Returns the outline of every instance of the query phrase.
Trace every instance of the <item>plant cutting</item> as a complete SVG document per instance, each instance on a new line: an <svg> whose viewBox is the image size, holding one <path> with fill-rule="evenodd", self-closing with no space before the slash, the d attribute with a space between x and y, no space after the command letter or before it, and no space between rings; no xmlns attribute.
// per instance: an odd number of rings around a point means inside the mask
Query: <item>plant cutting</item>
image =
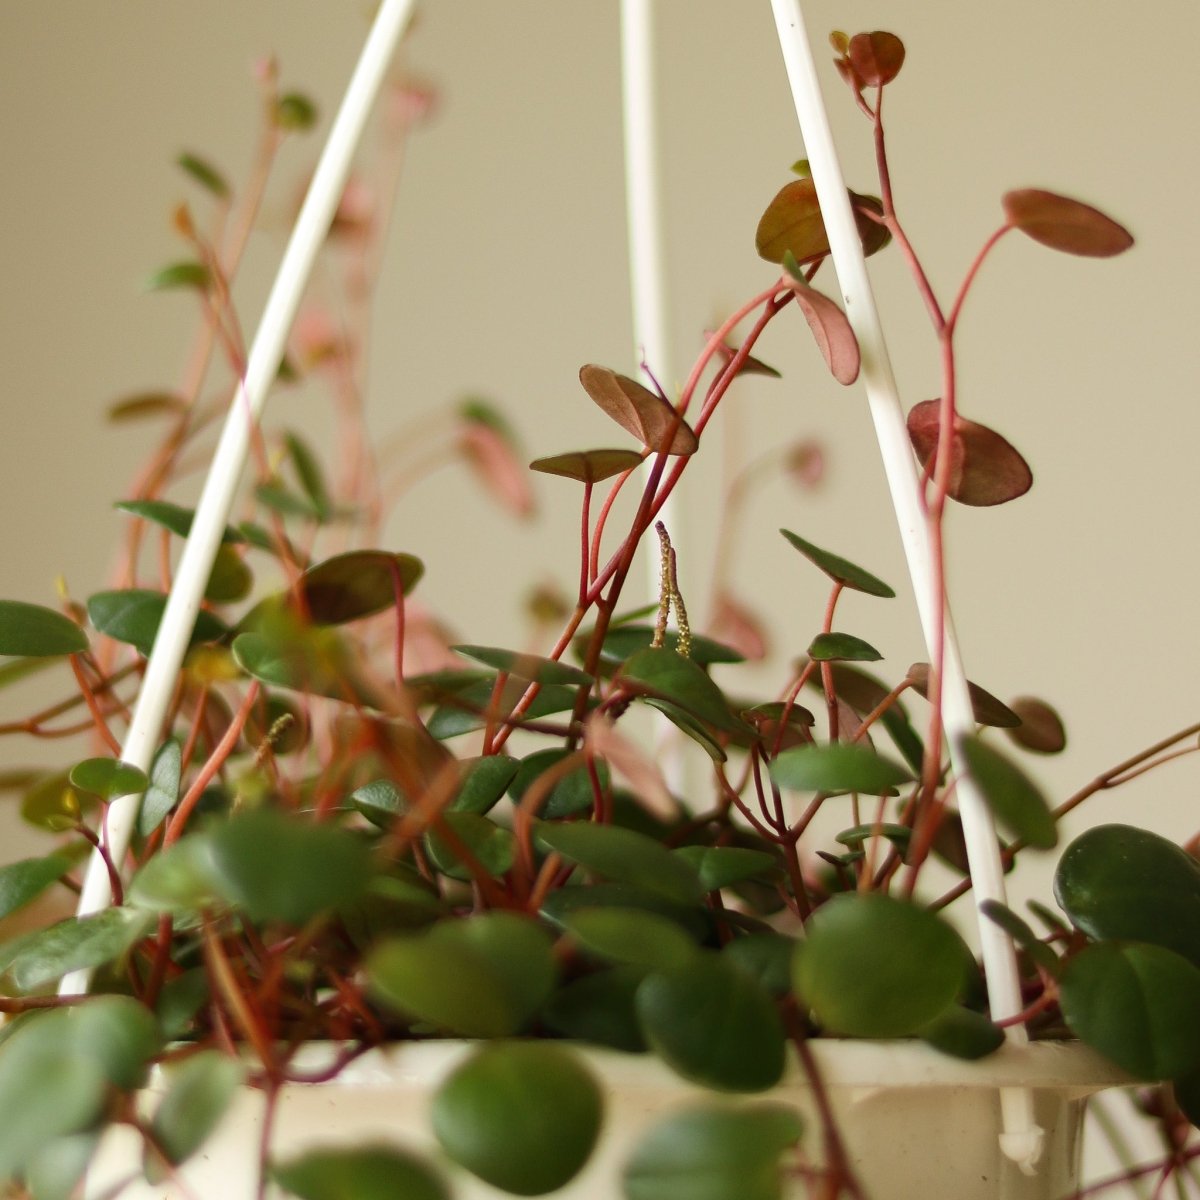
<svg viewBox="0 0 1200 1200"><path fill-rule="evenodd" d="M790 569L822 575L828 598L774 692L753 695L737 675L738 652L692 626L663 509L750 370L769 326L806 322L833 377L849 386L860 373L860 342L828 286L830 247L815 184L801 163L756 229L765 286L710 334L678 396L597 363L579 370L578 390L619 428L608 447L540 447L531 468L576 497L580 516L561 625L536 652L444 638L421 562L373 540L385 485L362 449L361 413L344 404L337 473L295 431L265 432L255 448L257 486L225 529L146 770L121 760L123 733L195 513L170 496L186 451L203 444L209 424L198 400L163 405L172 424L148 471L120 504L131 520L117 584L55 608L0 603L0 645L11 680L46 665L73 683L73 696L5 732L48 737L77 722L96 748L28 782L25 816L57 836L51 852L0 871L4 910L79 888L83 856L98 864L113 903L23 934L0 947L6 1021L0 1055L0 1171L17 1195L128 1194L198 1195L244 1183L247 1195L554 1195L589 1169L604 1127L626 1127L614 1174L596 1195L750 1197L903 1195L899 1165L866 1166L863 1137L847 1125L867 1079L854 1056L882 1048L898 1073L946 1062L945 1106L968 1108L961 1089L1030 1091L1038 1125L1071 1122L1086 1090L1128 1078L1163 1125L1169 1150L1153 1171L1187 1182L1200 1067L1199 867L1190 852L1149 831L1110 825L1090 829L1061 852L1053 899L1025 916L992 899L981 912L1016 944L1021 1009L999 1017L966 939L975 915L958 799L971 783L1004 834L1003 864L1056 846L1056 820L1092 795L1193 748L1199 726L1163 739L1052 806L1019 759L1063 749L1062 722L1041 701L1004 702L974 686L971 734L951 739L945 713L944 635L926 664L886 671L864 628L846 628L847 592L884 604L895 592L828 529L783 529L771 581ZM832 38L839 68L874 140L880 177L851 198L863 252L903 255L931 321L943 392L907 413L934 569L933 616L946 629L944 511L1020 500L1033 477L1015 446L973 415L959 388L955 337L985 260L1019 235L1065 253L1104 258L1130 248L1127 231L1090 205L1033 188L1013 192L949 304L934 295L892 196L882 105L904 62L899 38L873 33ZM190 212L177 222L193 257L158 280L198 290L211 330L241 375L227 302L232 265ZM493 486L512 483L513 446L503 418L476 403L447 418L451 448ZM1008 1161L990 1124L987 1195L1053 1195L1073 1186L1073 1148ZM403 1119L377 1111L371 1082L386 1064L434 1062L422 1140L382 1140ZM348 1128L305 1148L287 1143L286 1115L357 1075L368 1087ZM673 789L636 733L641 713L658 714L679 736L699 784ZM293 346L288 369L354 378L355 339L330 335ZM624 1074L643 1098L678 1080L683 1096L654 1118L617 1110L614 1079ZM235 1177L196 1175L227 1127L250 1144ZM647 542L659 555L658 599L647 606L630 579ZM139 796L129 847L113 850L111 816L127 796ZM272 127L304 119L302 98L270 93ZM228 185L194 156L183 167L220 205ZM352 263L369 265L371 238L342 241Z"/></svg>

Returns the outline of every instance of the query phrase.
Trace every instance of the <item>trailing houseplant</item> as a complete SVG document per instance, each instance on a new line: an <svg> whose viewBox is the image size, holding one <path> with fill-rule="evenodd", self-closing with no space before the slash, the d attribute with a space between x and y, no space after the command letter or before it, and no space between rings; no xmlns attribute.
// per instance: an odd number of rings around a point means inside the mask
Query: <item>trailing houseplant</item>
<svg viewBox="0 0 1200 1200"><path fill-rule="evenodd" d="M2 869L0 895L7 912L76 882L82 854L104 850L105 807L117 796L145 792L130 855L108 863L115 906L85 919L69 916L0 945L8 1021L0 1051L0 1174L40 1199L72 1194L109 1127L132 1131L147 1178L186 1190L186 1166L246 1082L273 1104L291 1083L331 1078L383 1045L476 1039L431 1104L439 1154L496 1186L529 1195L565 1186L591 1154L605 1101L575 1046L657 1056L682 1078L722 1095L770 1092L795 1056L820 1087L820 1038L920 1039L968 1061L999 1052L1005 1032L987 1016L986 984L951 916L970 888L943 738L937 661L882 679L869 641L839 626L845 591L888 599L889 584L827 547L836 532L783 530L778 557L826 575L829 600L796 667L772 695L745 694L731 646L691 629L661 508L745 372L771 370L753 355L763 330L800 308L835 378L854 381L859 349L841 309L811 285L829 255L813 187L800 166L758 227L758 252L783 270L709 337L678 398L599 365L580 370L581 390L629 435L624 447L554 452L532 463L581 501L574 595L539 653L448 641L422 600L421 562L373 545L383 496L352 400L356 347L337 326L309 321L288 362L292 373L328 369L344 416L337 479L294 431L266 437L243 521L229 528L149 775L120 763L118 731L156 628L189 510L165 497L209 415L199 401L143 400L123 411L165 411L172 428L122 506L132 519L117 585L53 609L0 604L0 643L12 679L60 657L70 665L78 695L8 732L56 734L78 714L103 749L29 781L24 813L59 837L52 853ZM987 910L1020 944L1027 1008L1019 1020L1034 1038L1081 1038L1140 1081L1171 1140L1164 1173L1186 1171L1188 1113L1197 1113L1200 869L1188 852L1147 831L1102 825L1065 848L1055 881L1059 909ZM1088 205L1032 189L1006 195L1003 220L945 310L934 296L892 201L880 104L904 59L896 37L834 37L839 66L877 139L879 196L854 196L865 250L903 254L930 315L945 378L942 397L914 406L908 422L937 545L946 503L997 504L1021 497L1033 480L1020 454L1000 435L960 412L954 332L980 265L1004 235L1019 231L1059 251L1105 256L1128 248L1128 233ZM624 1188L634 1198L689 1194L701 1172L712 1195L772 1196L793 1176L824 1195L864 1193L824 1107L805 1133L792 1110L769 1101L734 1107L717 1097L650 1133L627 1165ZM962 749L1007 839L1006 858L1055 846L1055 817L1195 742L1195 727L1131 758L1053 808L993 732L1006 728L1024 751L1055 752L1064 740L1054 711L1033 700L1007 705L977 688L978 736ZM279 1157L265 1136L256 1169L262 1180L296 1195L442 1195L439 1163L380 1146ZM488 406L471 402L449 417L429 462L450 447L519 510L527 504L505 423ZM238 365L227 300L232 263L186 210L176 220L192 256L156 280L200 291L216 341ZM679 736L692 780L682 789L628 730L641 710L659 714ZM349 202L337 227L350 280L369 279L374 229ZM626 586L646 541L660 548L659 600L648 608ZM303 97L277 95L265 78L272 130L310 120ZM229 187L207 163L189 156L183 168L221 204ZM91 971L91 990L56 994L60 979ZM930 882L935 857L959 877L950 887ZM423 100L410 89L401 110L410 122ZM152 1069L163 1091L147 1103L142 1090ZM319 1067L305 1057L314 1041L329 1047Z"/></svg>

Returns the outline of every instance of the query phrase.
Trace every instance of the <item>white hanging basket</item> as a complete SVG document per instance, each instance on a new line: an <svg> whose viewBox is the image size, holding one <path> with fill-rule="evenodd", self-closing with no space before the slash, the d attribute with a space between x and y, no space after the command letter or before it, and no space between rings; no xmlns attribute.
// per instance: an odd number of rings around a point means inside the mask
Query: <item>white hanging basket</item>
<svg viewBox="0 0 1200 1200"><path fill-rule="evenodd" d="M1077 1187L1084 1108L1088 1095L1129 1080L1081 1043L1042 1042L1003 1049L978 1063L951 1059L919 1043L818 1040L812 1044L851 1164L871 1200L1057 1200ZM280 1097L272 1140L273 1154L282 1161L319 1146L348 1146L384 1140L420 1154L437 1147L428 1119L429 1103L440 1082L475 1048L472 1042L403 1043L370 1052L351 1064L333 1082L287 1086ZM555 1200L620 1200L622 1166L637 1143L658 1120L683 1107L716 1100L751 1103L764 1100L795 1106L806 1124L805 1149L819 1162L821 1138L813 1091L797 1068L771 1092L748 1097L723 1097L679 1079L657 1058L581 1047L578 1052L599 1081L606 1101L602 1139L583 1173L554 1195ZM191 1197L254 1200L263 1111L262 1094L247 1087L240 1093L218 1130L181 1172ZM1028 1088L1046 1140L1036 1172L1026 1175L1001 1152L1000 1087ZM95 1200L140 1168L141 1145L131 1129L110 1134L88 1179L87 1200ZM499 1200L506 1195L456 1169L450 1178L453 1200ZM179 1187L139 1185L121 1192L129 1200L185 1200ZM298 1058L296 1068L312 1070L329 1061L331 1050L316 1044ZM786 1200L799 1200L808 1194L801 1179L785 1188Z"/></svg>

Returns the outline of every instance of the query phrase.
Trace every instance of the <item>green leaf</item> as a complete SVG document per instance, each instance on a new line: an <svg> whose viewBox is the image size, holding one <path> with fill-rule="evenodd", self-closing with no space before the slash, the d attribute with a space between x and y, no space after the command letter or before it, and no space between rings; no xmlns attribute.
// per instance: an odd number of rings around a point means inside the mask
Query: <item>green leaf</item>
<svg viewBox="0 0 1200 1200"><path fill-rule="evenodd" d="M459 840L492 878L500 878L512 867L515 857L515 838L511 831L498 825L484 816L469 812L447 812L443 813L441 818L451 835ZM468 881L474 878L470 870L464 865L446 838L435 828L428 833L425 843L431 862L437 870L451 878Z"/></svg>
<svg viewBox="0 0 1200 1200"><path fill-rule="evenodd" d="M769 873L776 869L778 862L776 856L766 851L742 847L707 846L697 845L681 847L673 852L685 860L695 869L705 892L716 891L747 879Z"/></svg>
<svg viewBox="0 0 1200 1200"><path fill-rule="evenodd" d="M519 1042L482 1047L452 1073L434 1097L430 1116L436 1137L450 1158L489 1184L519 1196L543 1195L565 1186L586 1163L598 1138L603 1111L602 1093L589 1072L565 1049L543 1042Z"/></svg>
<svg viewBox="0 0 1200 1200"><path fill-rule="evenodd" d="M584 389L595 403L618 424L652 451L685 456L694 453L700 443L687 423L668 402L633 379L596 365L588 364L580 369L579 378Z"/></svg>
<svg viewBox="0 0 1200 1200"><path fill-rule="evenodd" d="M51 1012L21 1023L0 1048L0 1108L5 1118L0 1124L0 1179L10 1180L57 1140L89 1129L102 1114L108 1083L97 1060L80 1052L63 1033L65 1013Z"/></svg>
<svg viewBox="0 0 1200 1200"><path fill-rule="evenodd" d="M149 656L167 601L166 594L142 589L98 592L87 599L88 616L96 630L120 642L133 645L145 657ZM190 639L189 645L217 641L228 632L228 627L209 611L201 610L198 614Z"/></svg>
<svg viewBox="0 0 1200 1200"><path fill-rule="evenodd" d="M549 1029L566 1038L633 1053L641 1053L647 1049L635 1012L635 993L646 973L645 969L636 965L623 964L582 976L566 985L553 995L540 1016Z"/></svg>
<svg viewBox="0 0 1200 1200"><path fill-rule="evenodd" d="M133 878L128 889L129 904L158 913L186 914L225 903L224 888L214 866L212 839L206 834L192 834L181 839L173 845L149 857Z"/></svg>
<svg viewBox="0 0 1200 1200"><path fill-rule="evenodd" d="M144 1005L131 997L119 995L96 995L74 1009L66 1027L77 1052L93 1057L101 1066L105 1076L114 1086L130 1092L143 1085L151 1058L162 1049L163 1040L155 1017Z"/></svg>
<svg viewBox="0 0 1200 1200"><path fill-rule="evenodd" d="M195 515L194 510L163 500L119 501L113 506L120 511L152 522L183 538L189 536ZM238 531L227 525L222 536L222 542L227 544L242 543L247 540Z"/></svg>
<svg viewBox="0 0 1200 1200"><path fill-rule="evenodd" d="M582 670L554 660L534 655L499 648L474 645L457 645L450 647L454 652L526 681L533 681L544 684L577 685L590 685L593 681L592 677Z"/></svg>
<svg viewBox="0 0 1200 1200"><path fill-rule="evenodd" d="M0 600L0 654L31 657L50 657L82 652L88 649L88 640L84 631L71 619L49 608L19 601Z"/></svg>
<svg viewBox="0 0 1200 1200"><path fill-rule="evenodd" d="M429 732L436 738L445 739L483 728L485 723L483 713L494 705L494 676L484 676L454 691L435 711L426 723ZM527 719L534 719L573 709L578 695L578 687L544 684L524 714ZM525 682L511 677L503 690L497 712L509 712L529 686Z"/></svg>
<svg viewBox="0 0 1200 1200"><path fill-rule="evenodd" d="M502 755L489 755L460 760L462 779L459 791L449 805L448 811L486 813L498 803L515 779L521 766L520 760Z"/></svg>
<svg viewBox="0 0 1200 1200"><path fill-rule="evenodd" d="M311 449L296 433L288 431L284 436L285 446L299 482L304 493L320 520L326 521L333 515L334 507L319 464Z"/></svg>
<svg viewBox="0 0 1200 1200"><path fill-rule="evenodd" d="M162 745L156 753L150 767L149 780L140 806L138 818L138 834L146 838L158 827L178 802L182 773L182 747L178 741L170 740Z"/></svg>
<svg viewBox="0 0 1200 1200"><path fill-rule="evenodd" d="M206 290L210 287L212 280L210 270L204 263L197 261L179 261L160 268L147 279L144 286L147 291L169 290L187 288Z"/></svg>
<svg viewBox="0 0 1200 1200"><path fill-rule="evenodd" d="M249 593L253 585L253 575L240 554L230 545L220 545L217 550L203 594L206 601L215 604L230 604L244 599Z"/></svg>
<svg viewBox="0 0 1200 1200"><path fill-rule="evenodd" d="M658 914L674 921L698 941L711 936L711 926L704 909L695 903L685 904L671 901L660 892L626 883L592 883L585 887L566 887L551 891L542 905L540 915L554 925L564 929L572 913L580 909L607 906L639 909Z"/></svg>
<svg viewBox="0 0 1200 1200"><path fill-rule="evenodd" d="M736 937L725 945L721 952L726 960L754 977L772 996L781 997L791 991L791 962L796 944L796 939L774 932L762 932Z"/></svg>
<svg viewBox="0 0 1200 1200"><path fill-rule="evenodd" d="M37 827L56 833L77 828L83 813L97 806L98 801L95 797L77 792L70 784L66 772L40 776L28 790L22 800L21 813L23 820Z"/></svg>
<svg viewBox="0 0 1200 1200"><path fill-rule="evenodd" d="M290 633L280 630L269 633L243 633L234 638L231 648L235 661L249 675L273 686L326 697L349 703L371 703L352 668L348 649L335 630L321 627L302 627L298 625Z"/></svg>
<svg viewBox="0 0 1200 1200"><path fill-rule="evenodd" d="M563 824L540 822L536 826L536 834L539 841L565 858L604 878L641 887L676 902L687 903L699 900L704 891L695 868L649 836L622 827L582 822Z"/></svg>
<svg viewBox="0 0 1200 1200"><path fill-rule="evenodd" d="M245 1071L241 1063L219 1051L205 1050L190 1056L166 1073L167 1089L151 1118L151 1132L172 1166L180 1164L201 1147L225 1115L237 1090L244 1081ZM158 1182L167 1176L164 1167L149 1148L146 1155L147 1173L151 1182Z"/></svg>
<svg viewBox="0 0 1200 1200"><path fill-rule="evenodd" d="M124 908L114 908L84 918L71 917L45 928L24 935L0 946L0 968L17 992L27 994L57 980L73 971L100 967L121 958L147 933L154 918L151 914Z"/></svg>
<svg viewBox="0 0 1200 1200"><path fill-rule="evenodd" d="M893 598L896 594L891 587L870 573L841 557L818 547L786 529L780 529L783 536L803 555L833 580L849 588L882 598Z"/></svg>
<svg viewBox="0 0 1200 1200"><path fill-rule="evenodd" d="M132 764L109 757L98 757L84 760L71 768L68 777L71 784L75 787L108 800L127 795L140 795L146 788L149 781L144 771Z"/></svg>
<svg viewBox="0 0 1200 1200"><path fill-rule="evenodd" d="M315 125L318 115L316 106L311 99L299 92L289 92L279 97L275 110L275 121L281 128L296 131L307 131Z"/></svg>
<svg viewBox="0 0 1200 1200"><path fill-rule="evenodd" d="M1069 961L1060 980L1060 1003L1065 1020L1076 1035L1135 1077L1144 1080L1183 1077L1200 1068L1200 1026L1194 1017L1200 1009L1200 970L1181 956L1160 946L1132 942L1096 944L1088 947Z"/></svg>
<svg viewBox="0 0 1200 1200"><path fill-rule="evenodd" d="M891 842L902 855L911 841L912 831L911 827L889 823L879 824L862 824L843 831L836 835L836 842L851 847L860 847L862 843L875 836L884 838Z"/></svg>
<svg viewBox="0 0 1200 1200"><path fill-rule="evenodd" d="M912 904L881 893L846 893L835 896L819 908L809 923L807 939L797 947L792 979L797 993L828 1032L859 1037L886 1038L910 1036L943 1014L956 1001L964 982L964 962L969 954L957 933L939 917Z"/></svg>
<svg viewBox="0 0 1200 1200"><path fill-rule="evenodd" d="M595 483L620 473L634 469L642 463L644 457L635 451L620 449L604 449L578 452L569 452L536 460L530 463L530 470L573 479L586 483Z"/></svg>
<svg viewBox="0 0 1200 1200"><path fill-rule="evenodd" d="M939 1051L956 1058L967 1060L980 1059L998 1050L1005 1042L1004 1031L983 1014L954 1004L918 1031L922 1039Z"/></svg>
<svg viewBox="0 0 1200 1200"><path fill-rule="evenodd" d="M225 200L229 198L230 192L229 185L219 171L206 160L194 154L184 152L177 157L176 163L183 171L218 199Z"/></svg>
<svg viewBox="0 0 1200 1200"><path fill-rule="evenodd" d="M595 802L592 779L585 763L561 776L550 789L539 809L539 815L548 819L555 819L591 810ZM528 790L541 776L575 753L564 749L550 748L529 755L519 763L508 790L513 802L520 803ZM610 771L606 762L596 761L595 767L602 793L610 785Z"/></svg>
<svg viewBox="0 0 1200 1200"><path fill-rule="evenodd" d="M30 1157L25 1170L25 1183L32 1200L69 1200L80 1194L79 1185L100 1140L100 1134L90 1131L85 1133L71 1134L48 1142Z"/></svg>
<svg viewBox="0 0 1200 1200"><path fill-rule="evenodd" d="M1145 830L1122 824L1108 824L1090 828L1074 840L1063 853L1055 875L1054 890L1059 904L1076 927L1096 940L1117 939L1156 944L1179 954L1200 968L1200 864L1172 841Z"/></svg>
<svg viewBox="0 0 1200 1200"><path fill-rule="evenodd" d="M882 654L867 642L850 634L831 632L818 635L808 647L808 656L816 661L878 661L882 659Z"/></svg>
<svg viewBox="0 0 1200 1200"><path fill-rule="evenodd" d="M368 842L344 828L288 817L278 811L263 809L242 812L210 830L214 879L224 898L256 920L279 920L294 926L353 902L364 891L372 873L372 858Z"/></svg>
<svg viewBox="0 0 1200 1200"><path fill-rule="evenodd" d="M390 829L394 823L397 816L407 805L405 797L395 783L387 779L380 779L361 786L351 793L350 799L355 808L373 824L382 829Z"/></svg>
<svg viewBox="0 0 1200 1200"><path fill-rule="evenodd" d="M678 1074L699 1084L724 1091L753 1092L768 1089L781 1079L785 1062L784 1031L773 1000L757 980L724 958L711 953L695 955L682 964L654 972L640 985L634 1002L647 1042Z"/></svg>
<svg viewBox="0 0 1200 1200"><path fill-rule="evenodd" d="M868 746L860 743L841 743L819 744L814 743L794 747L778 755L769 765L770 776L777 786L787 790L836 794L843 793L886 794L894 788L911 782L912 776L907 768L881 756Z"/></svg>
<svg viewBox="0 0 1200 1200"><path fill-rule="evenodd" d="M0 918L5 917L34 900L68 871L79 857L78 853L63 850L41 858L30 858L0 866Z"/></svg>
<svg viewBox="0 0 1200 1200"><path fill-rule="evenodd" d="M548 934L534 922L510 913L498 912L438 923L421 935L391 939L378 946L367 962L367 976L372 989L381 1000L407 1016L467 1037L504 1037L517 1033L526 1025L553 990L556 972Z"/></svg>
<svg viewBox="0 0 1200 1200"><path fill-rule="evenodd" d="M1002 827L1014 836L1037 848L1048 849L1057 845L1057 828L1048 804L1039 789L1020 769L989 744L975 735L961 738L959 745L971 775L980 788L991 810Z"/></svg>
<svg viewBox="0 0 1200 1200"><path fill-rule="evenodd" d="M615 963L625 963L647 967L669 967L689 961L697 951L696 943L677 923L664 916L641 909L600 906L592 908L581 907L570 913L563 922L575 941L588 952Z"/></svg>
<svg viewBox="0 0 1200 1200"><path fill-rule="evenodd" d="M654 697L669 701L710 726L725 732L747 733L745 724L733 716L721 690L696 662L681 655L664 645L636 651L624 663L619 677L632 692L647 691Z"/></svg>
<svg viewBox="0 0 1200 1200"><path fill-rule="evenodd" d="M187 410L187 402L177 393L166 391L148 391L130 395L113 402L107 410L108 419L114 423L121 423L142 419L149 416L178 415Z"/></svg>
<svg viewBox="0 0 1200 1200"><path fill-rule="evenodd" d="M1017 914L997 901L989 899L982 902L980 909L986 916L1006 932L1016 945L1025 951L1033 962L1053 976L1059 973L1060 959L1051 946L1037 937L1033 929Z"/></svg>
<svg viewBox="0 0 1200 1200"><path fill-rule="evenodd" d="M272 1167L271 1174L275 1181L289 1193L306 1200L450 1200L450 1194L445 1185L428 1166L415 1157L392 1146L367 1144L350 1148L322 1148L311 1150L300 1157Z"/></svg>
<svg viewBox="0 0 1200 1200"><path fill-rule="evenodd" d="M600 661L605 664L620 665L637 651L651 646L655 633L654 626L636 623L611 627L607 633L602 648ZM700 666L723 662L732 663L744 661L744 656L731 648L704 636L693 634L691 642L690 659ZM663 642L664 647L673 651L678 647L678 632L667 630ZM575 648L577 653L585 646L589 635L585 634L576 640Z"/></svg>
<svg viewBox="0 0 1200 1200"><path fill-rule="evenodd" d="M734 1107L694 1106L671 1115L655 1124L636 1146L623 1171L623 1194L626 1200L784 1200L783 1156L798 1142L804 1127L794 1108L766 1103Z"/></svg>

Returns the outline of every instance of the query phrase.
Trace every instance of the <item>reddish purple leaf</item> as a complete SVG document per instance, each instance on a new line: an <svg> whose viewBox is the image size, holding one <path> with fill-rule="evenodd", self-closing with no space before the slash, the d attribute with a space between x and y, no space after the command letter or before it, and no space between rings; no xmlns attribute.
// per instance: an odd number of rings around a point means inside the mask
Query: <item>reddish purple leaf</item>
<svg viewBox="0 0 1200 1200"><path fill-rule="evenodd" d="M1020 726L1020 717L996 697L978 685L968 681L968 691L974 718L979 724L1001 728L1012 729ZM930 675L930 668L928 663L913 663L906 674L915 692L927 699Z"/></svg>
<svg viewBox="0 0 1200 1200"><path fill-rule="evenodd" d="M846 53L854 72L866 85L878 87L891 82L899 72L905 57L905 48L901 40L893 34L881 31L857 34L849 40Z"/></svg>
<svg viewBox="0 0 1200 1200"><path fill-rule="evenodd" d="M812 178L803 178L787 183L775 196L761 218L756 233L756 248L760 256L770 262L781 263L789 251L801 266L828 255L829 246ZM891 239L885 226L865 214L864 209L880 215L883 207L876 198L850 192L857 225L865 255L874 254Z"/></svg>
<svg viewBox="0 0 1200 1200"><path fill-rule="evenodd" d="M751 374L765 375L774 378L781 378L781 372L751 355L747 355L740 364L736 375ZM717 353L726 365L730 364L736 353L736 348L727 343L723 343L717 347ZM713 331L706 331L704 340L708 341L713 335Z"/></svg>
<svg viewBox="0 0 1200 1200"><path fill-rule="evenodd" d="M857 340L846 316L836 303L806 283L798 270L792 270L793 263L787 262L790 283L798 304L804 314L821 353L834 378L843 385L852 384L857 378L860 365L860 355Z"/></svg>
<svg viewBox="0 0 1200 1200"><path fill-rule="evenodd" d="M595 403L620 425L656 453L664 449L663 444L673 427L675 431L665 452L677 455L691 455L698 447L698 439L688 424L680 418L673 407L662 398L635 381L605 368L590 364L580 368L579 379L585 390Z"/></svg>
<svg viewBox="0 0 1200 1200"><path fill-rule="evenodd" d="M1066 732L1062 721L1057 712L1045 702L1032 697L1019 697L1012 702L1011 709L1021 718L1021 725L1009 730L1009 735L1019 745L1028 750L1046 754L1060 753L1066 746Z"/></svg>
<svg viewBox="0 0 1200 1200"><path fill-rule="evenodd" d="M1092 206L1051 192L1038 189L1024 189L1008 192L1001 201L1009 224L1019 229L1034 240L1053 249L1072 254L1095 257L1110 257L1121 253L1133 246L1133 238L1125 228Z"/></svg>
<svg viewBox="0 0 1200 1200"><path fill-rule="evenodd" d="M1032 484L1032 472L1020 453L999 434L983 425L956 416L947 495L968 506L993 506L1015 499L1028 491ZM918 403L908 415L908 431L919 461L926 470L933 472L940 428L940 400L932 400Z"/></svg>

